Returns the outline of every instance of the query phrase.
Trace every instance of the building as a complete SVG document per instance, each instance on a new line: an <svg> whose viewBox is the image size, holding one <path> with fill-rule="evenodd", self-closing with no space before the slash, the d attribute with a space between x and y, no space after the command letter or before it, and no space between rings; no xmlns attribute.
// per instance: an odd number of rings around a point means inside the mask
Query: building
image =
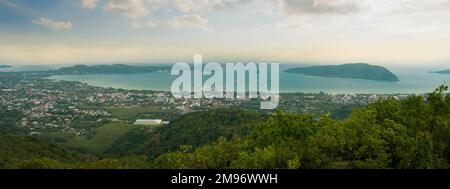
<svg viewBox="0 0 450 189"><path fill-rule="evenodd" d="M163 124L163 120L159 119L137 119L134 123L134 125L159 125Z"/></svg>

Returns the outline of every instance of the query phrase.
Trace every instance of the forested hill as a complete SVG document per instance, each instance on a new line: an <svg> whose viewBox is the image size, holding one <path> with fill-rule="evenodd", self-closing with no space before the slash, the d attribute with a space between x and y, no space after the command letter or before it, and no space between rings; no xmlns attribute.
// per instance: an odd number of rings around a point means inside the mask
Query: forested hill
<svg viewBox="0 0 450 189"><path fill-rule="evenodd" d="M363 63L357 63L355 64L332 65L326 66L314 66L303 68L294 68L286 70L285 72L292 73L297 73L312 76L330 77L343 78L364 79L369 80L388 81L392 82L399 81L398 77L390 71L384 67L371 65Z"/></svg>
<svg viewBox="0 0 450 189"><path fill-rule="evenodd" d="M448 169L450 161L450 94L443 93L449 89L443 85L434 92L425 97L415 96L400 101L392 98L377 102L363 109L355 110L350 117L342 121L333 120L324 115L318 122L312 117L307 115L287 114L280 111L269 119L255 127L247 137L229 140L222 138L213 143L189 151L184 148L176 152L165 154L157 158L156 165L160 168L238 168L273 169L277 168L304 169L372 169L376 168L413 169Z"/></svg>
<svg viewBox="0 0 450 189"><path fill-rule="evenodd" d="M71 67L66 67L55 70L53 70L49 71L50 74L55 75L65 75L76 74L80 75L85 74L121 74L142 73L146 73L162 71L169 71L171 67L167 66L135 66L120 64L115 64L113 65L98 65L90 66L82 65L78 65Z"/></svg>
<svg viewBox="0 0 450 189"><path fill-rule="evenodd" d="M4 135L0 133L0 168L31 168L27 166L31 166L33 168L59 168L56 166L52 166L60 163L58 162L64 162L71 163L82 162L84 157L76 153L67 150L57 145L47 141L24 136ZM57 162L55 164L52 162Z"/></svg>
<svg viewBox="0 0 450 189"><path fill-rule="evenodd" d="M123 156L130 153L146 154L152 157L158 156L164 153L176 150L183 145L189 145L195 148L199 146L211 143L217 140L221 137L225 137L226 139L230 139L236 136L242 137L247 135L254 127L263 121L266 116L257 112L234 109L216 109L214 110L193 113L184 115L164 127L157 128L154 132L148 132L143 128L136 128L117 140L108 150L111 153Z"/></svg>
<svg viewBox="0 0 450 189"><path fill-rule="evenodd" d="M128 157L120 159L116 159L101 157L97 157L93 155L81 154L67 149L59 145L43 139L36 138L25 136L8 135L0 134L0 169L82 169L106 169L129 168L146 168L151 164L143 157L129 155Z"/></svg>

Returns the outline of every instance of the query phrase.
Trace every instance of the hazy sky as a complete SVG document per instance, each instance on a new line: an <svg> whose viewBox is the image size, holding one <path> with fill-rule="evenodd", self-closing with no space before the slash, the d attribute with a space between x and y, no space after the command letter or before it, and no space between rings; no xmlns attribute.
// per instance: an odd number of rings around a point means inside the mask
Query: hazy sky
<svg viewBox="0 0 450 189"><path fill-rule="evenodd" d="M177 61L192 61L193 54L202 54L207 61L274 61L284 63L307 63L336 64L352 62L365 62L384 65L446 65L450 60L450 0L37 0L0 0L0 62L8 64L50 64L73 63L173 63Z"/></svg>

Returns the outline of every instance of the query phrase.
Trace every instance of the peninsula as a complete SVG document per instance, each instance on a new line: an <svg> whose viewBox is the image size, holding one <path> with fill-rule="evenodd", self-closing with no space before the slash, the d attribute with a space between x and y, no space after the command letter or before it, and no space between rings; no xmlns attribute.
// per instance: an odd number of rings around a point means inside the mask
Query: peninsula
<svg viewBox="0 0 450 189"><path fill-rule="evenodd" d="M115 64L113 65L98 65L90 66L82 65L78 65L70 67L66 67L55 70L49 71L51 75L76 75L97 74L122 74L143 73L147 73L163 71L170 71L170 66L135 66L120 64Z"/></svg>

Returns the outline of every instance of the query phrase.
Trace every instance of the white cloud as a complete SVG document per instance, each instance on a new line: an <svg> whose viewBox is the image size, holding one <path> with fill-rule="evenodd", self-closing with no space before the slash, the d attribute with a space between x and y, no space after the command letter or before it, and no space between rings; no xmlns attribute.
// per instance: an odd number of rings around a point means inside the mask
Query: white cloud
<svg viewBox="0 0 450 189"><path fill-rule="evenodd" d="M191 13L203 11L205 10L210 11L217 10L221 10L233 7L238 4L240 3L244 3L254 1L252 0L172 0L172 4L175 9L183 13Z"/></svg>
<svg viewBox="0 0 450 189"><path fill-rule="evenodd" d="M324 15L328 14L335 15L344 15L359 12L361 9L360 4L364 0L281 0L284 10L287 15Z"/></svg>
<svg viewBox="0 0 450 189"><path fill-rule="evenodd" d="M252 4L252 12L254 15L261 14L267 16L272 16L274 13L275 12L282 9L282 5L281 1L277 0L264 0L264 1L257 3Z"/></svg>
<svg viewBox="0 0 450 189"><path fill-rule="evenodd" d="M209 0L173 0L172 2L174 7L179 11L185 13L197 12L198 11L203 9L207 7L209 3Z"/></svg>
<svg viewBox="0 0 450 189"><path fill-rule="evenodd" d="M165 5L166 5L167 1L163 0L109 0L107 4L104 6L104 10L119 14L126 17L131 19L131 23L130 26L135 29L139 29L149 26L141 23L143 18L151 14L160 9ZM150 27L153 28L155 27Z"/></svg>
<svg viewBox="0 0 450 189"><path fill-rule="evenodd" d="M147 16L151 13L149 9L146 6L146 1L142 0L111 0L105 5L104 10L106 10L112 12L117 13L123 16L128 17L132 19L136 19Z"/></svg>
<svg viewBox="0 0 450 189"><path fill-rule="evenodd" d="M165 0L147 0L147 6L150 11L156 11L163 7L163 6L167 4L167 1Z"/></svg>
<svg viewBox="0 0 450 189"><path fill-rule="evenodd" d="M183 15L181 16L176 16L172 19L166 22L162 23L163 26L166 26L170 28L170 29L177 30L177 29L193 27L202 29L203 30L208 30L208 20L198 15Z"/></svg>
<svg viewBox="0 0 450 189"><path fill-rule="evenodd" d="M198 15L194 14L195 15L186 15L176 16L169 20L160 22L144 22L134 21L131 23L131 27L135 29L158 29L158 28L174 30L178 30L186 28L198 28L204 31L212 31L208 26L208 20Z"/></svg>
<svg viewBox="0 0 450 189"><path fill-rule="evenodd" d="M48 18L42 18L41 16L41 18L37 20L35 20L31 21L35 24L46 26L50 28L51 28L56 31L65 30L69 30L72 28L72 24L71 22L59 21L54 21Z"/></svg>
<svg viewBox="0 0 450 189"><path fill-rule="evenodd" d="M95 9L99 0L81 0L82 6L85 8L91 9Z"/></svg>
<svg viewBox="0 0 450 189"><path fill-rule="evenodd" d="M116 13L131 19L131 23L130 26L136 29L145 27L154 28L161 26L168 26L171 28L181 28L183 24L192 25L194 22L190 24L185 23L181 19L186 19L190 18L198 22L194 24L205 24L203 22L208 20L204 19L199 16L194 18L194 14L203 11L210 11L227 9L235 6L239 3L245 3L254 1L252 0L169 0L171 1L163 0L108 0L106 4L103 8L106 11ZM165 8L167 11L176 10L184 14L192 14L190 15L179 16L169 21L156 23L150 26L142 23L142 19L163 8ZM87 8L94 7L97 5L99 0L82 0L83 6ZM96 1L94 3L90 1Z"/></svg>

